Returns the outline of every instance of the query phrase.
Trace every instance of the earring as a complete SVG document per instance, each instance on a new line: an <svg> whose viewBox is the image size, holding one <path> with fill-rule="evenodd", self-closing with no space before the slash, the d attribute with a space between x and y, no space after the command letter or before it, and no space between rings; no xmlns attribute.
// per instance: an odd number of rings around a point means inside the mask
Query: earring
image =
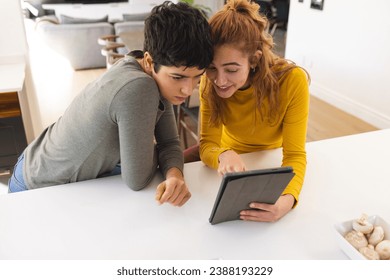
<svg viewBox="0 0 390 280"><path fill-rule="evenodd" d="M251 67L252 73L254 73L256 72L256 68L254 66L252 69Z"/></svg>
<svg viewBox="0 0 390 280"><path fill-rule="evenodd" d="M217 79L215 79L214 82L214 84L217 84Z"/></svg>

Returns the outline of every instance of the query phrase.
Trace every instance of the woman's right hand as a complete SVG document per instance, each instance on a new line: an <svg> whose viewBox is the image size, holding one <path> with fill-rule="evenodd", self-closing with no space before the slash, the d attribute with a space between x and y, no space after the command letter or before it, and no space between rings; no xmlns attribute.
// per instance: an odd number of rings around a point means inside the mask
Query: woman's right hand
<svg viewBox="0 0 390 280"><path fill-rule="evenodd" d="M220 175L224 175L225 173L232 172L236 172L245 171L246 169L245 165L240 156L235 152L231 150L227 150L219 155L219 161L218 172Z"/></svg>

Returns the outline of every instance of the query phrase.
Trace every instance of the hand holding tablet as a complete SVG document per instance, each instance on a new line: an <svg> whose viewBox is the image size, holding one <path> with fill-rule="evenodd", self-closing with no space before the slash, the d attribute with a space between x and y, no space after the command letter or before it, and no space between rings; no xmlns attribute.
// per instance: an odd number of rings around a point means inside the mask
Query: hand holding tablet
<svg viewBox="0 0 390 280"><path fill-rule="evenodd" d="M247 209L249 209L249 204L254 201L271 204L274 204L278 199L288 184L294 176L293 169L290 167L280 167L274 168L248 171L231 173L227 173L223 176L219 191L211 214L209 220L211 224L215 224L227 221L240 219L240 211Z"/></svg>

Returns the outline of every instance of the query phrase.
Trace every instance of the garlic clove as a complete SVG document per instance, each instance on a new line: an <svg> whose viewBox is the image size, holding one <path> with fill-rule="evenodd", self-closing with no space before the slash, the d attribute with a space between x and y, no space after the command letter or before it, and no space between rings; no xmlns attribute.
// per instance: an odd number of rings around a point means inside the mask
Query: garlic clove
<svg viewBox="0 0 390 280"><path fill-rule="evenodd" d="M390 259L390 240L383 240L376 245L375 250L379 255L381 260L386 260Z"/></svg>
<svg viewBox="0 0 390 280"><path fill-rule="evenodd" d="M368 242L366 238L362 232L358 232L358 231L353 230L349 232L344 236L347 241L354 247L359 250L359 249L363 247L367 247L368 243Z"/></svg>
<svg viewBox="0 0 390 280"><path fill-rule="evenodd" d="M359 251L366 259L371 260L379 260L380 258L379 253L375 251L374 246L369 244L367 247L363 247L359 249Z"/></svg>
<svg viewBox="0 0 390 280"><path fill-rule="evenodd" d="M368 239L369 244L375 246L384 239L384 229L380 226L375 226L373 231L370 235Z"/></svg>
<svg viewBox="0 0 390 280"><path fill-rule="evenodd" d="M353 221L352 224L353 229L358 232L362 232L363 234L367 234L371 233L374 227L368 220L368 216L365 214L363 214L360 218Z"/></svg>

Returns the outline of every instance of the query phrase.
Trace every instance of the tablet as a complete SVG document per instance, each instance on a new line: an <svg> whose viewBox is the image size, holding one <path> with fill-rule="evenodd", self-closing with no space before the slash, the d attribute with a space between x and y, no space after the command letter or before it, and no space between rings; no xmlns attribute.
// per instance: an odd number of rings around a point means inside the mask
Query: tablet
<svg viewBox="0 0 390 280"><path fill-rule="evenodd" d="M245 171L241 172L227 173L223 176L222 181L209 220L210 224L214 224L239 219L241 210L250 209L249 204L252 202L259 202L271 204L274 204L280 196L288 184L295 175L291 166L283 167Z"/></svg>

